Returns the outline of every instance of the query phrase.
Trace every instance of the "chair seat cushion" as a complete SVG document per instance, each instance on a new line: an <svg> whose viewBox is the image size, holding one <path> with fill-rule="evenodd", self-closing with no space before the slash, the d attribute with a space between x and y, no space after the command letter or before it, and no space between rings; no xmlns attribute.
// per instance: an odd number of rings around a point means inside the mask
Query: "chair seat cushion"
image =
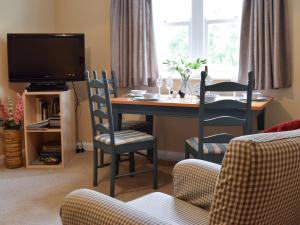
<svg viewBox="0 0 300 225"><path fill-rule="evenodd" d="M203 209L188 203L184 201L163 193L156 192L141 197L132 201L126 203L135 207L139 210L165 221L178 224L185 225L189 224L190 225L204 225L208 224L209 212Z"/></svg>
<svg viewBox="0 0 300 225"><path fill-rule="evenodd" d="M149 141L154 139L154 137L148 134L142 132L131 130L121 130L123 131L118 131L114 133L115 139L115 145L129 144L138 142ZM95 137L95 140L106 144L110 144L110 135L108 134L102 134Z"/></svg>
<svg viewBox="0 0 300 225"><path fill-rule="evenodd" d="M203 153L206 154L223 154L226 152L228 145L228 143L207 143L203 144ZM186 140L186 141L194 150L198 152L199 151L198 146L198 137L193 137Z"/></svg>

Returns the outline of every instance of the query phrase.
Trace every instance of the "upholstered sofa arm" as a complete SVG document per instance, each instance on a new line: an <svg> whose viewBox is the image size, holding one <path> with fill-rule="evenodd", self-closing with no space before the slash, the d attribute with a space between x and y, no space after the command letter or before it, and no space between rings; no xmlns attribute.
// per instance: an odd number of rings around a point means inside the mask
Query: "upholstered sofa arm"
<svg viewBox="0 0 300 225"><path fill-rule="evenodd" d="M60 212L62 223L64 225L118 225L124 224L128 225L151 224L169 224L156 218L152 217L125 203L118 200L97 192L91 190L85 189L80 189L75 191L74 191L67 195L61 206Z"/></svg>
<svg viewBox="0 0 300 225"><path fill-rule="evenodd" d="M212 163L205 161L193 159L190 159L181 161L174 166L173 174L174 196L180 199L207 210L209 210L211 205L212 200L215 186L216 186L221 167L220 165Z"/></svg>

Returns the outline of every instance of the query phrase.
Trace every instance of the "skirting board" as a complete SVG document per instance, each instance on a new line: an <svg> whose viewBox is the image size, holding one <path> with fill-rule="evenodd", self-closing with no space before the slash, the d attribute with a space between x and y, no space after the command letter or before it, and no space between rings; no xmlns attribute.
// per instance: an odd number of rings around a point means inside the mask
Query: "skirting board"
<svg viewBox="0 0 300 225"><path fill-rule="evenodd" d="M162 160L171 161L179 161L184 159L184 152L171 151L159 150L158 148L158 158ZM83 147L84 145L85 150L89 151L93 151L93 147L92 143L88 142L83 142Z"/></svg>
<svg viewBox="0 0 300 225"><path fill-rule="evenodd" d="M4 155L0 155L0 165L4 164Z"/></svg>

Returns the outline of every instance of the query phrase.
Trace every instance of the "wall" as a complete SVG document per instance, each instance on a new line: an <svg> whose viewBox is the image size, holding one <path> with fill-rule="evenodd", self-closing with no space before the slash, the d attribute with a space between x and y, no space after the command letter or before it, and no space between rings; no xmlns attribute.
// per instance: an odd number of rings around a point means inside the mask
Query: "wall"
<svg viewBox="0 0 300 225"><path fill-rule="evenodd" d="M36 32L55 32L54 13L54 1L52 0L0 0L0 99L5 100L8 94L12 96L15 96L16 91L23 92L24 85L10 85L8 82L8 78L6 40L6 34L9 33ZM3 153L3 145L1 137L2 133L0 129L0 155L4 154Z"/></svg>
<svg viewBox="0 0 300 225"><path fill-rule="evenodd" d="M56 26L59 32L84 32L86 36L86 43L88 60L87 61L89 69L96 69L100 70L104 68L109 70L110 66L110 0L89 0L84 2L79 0L56 0ZM296 62L300 56L297 39L300 35L300 31L297 31L295 23L299 18L300 7L299 7L300 1L294 0L289 0L290 6L290 11L289 16L292 33L292 39L291 43L293 51L293 65L294 83L293 87L285 90L270 91L265 93L276 97L275 101L267 108L267 114L266 123L268 127L283 121L293 118L297 118L300 109L297 106L299 92L297 87L300 83L300 79L296 76L300 69ZM159 137L159 149L170 151L174 151L178 155L176 152L183 152L185 137L193 136L197 134L197 120L185 118L155 118L155 129L154 134ZM81 102L78 115L79 121L78 123L79 139L87 142L91 142L91 129L85 85L76 83L76 87L78 90ZM235 131L239 133L240 129Z"/></svg>
<svg viewBox="0 0 300 225"><path fill-rule="evenodd" d="M0 0L0 97L4 96L8 91L12 93L16 90L21 90L23 86L8 86L7 75L5 37L7 32L76 32L85 33L86 37L86 43L87 65L88 69L96 69L100 70L104 68L110 71L110 0L42 0ZM297 26L297 23L300 19L300 0L289 0L289 15L291 35L292 62L293 80L293 87L282 90L267 91L266 94L276 97L274 102L268 107L266 121L268 127L283 121L299 117L300 109L299 103L300 101L300 76L300 62L300 31ZM159 149L171 151L183 152L185 138L197 134L196 119L172 118L155 118L155 135L159 137ZM78 131L79 139L87 142L91 142L91 133L90 118L86 93L85 82L75 84L80 100L80 105L78 111ZM1 137L0 140L0 156L2 152L1 147Z"/></svg>
<svg viewBox="0 0 300 225"><path fill-rule="evenodd" d="M86 61L88 70L92 70L97 69L99 73L104 69L110 70L110 0L90 0L86 1L78 0L56 0L56 8L55 13L56 23L56 28L57 32L85 33L86 53L87 60ZM92 131L91 127L89 109L87 97L86 84L85 82L76 82L75 85L79 97L80 103L78 110L78 125L77 127L79 139L84 141L91 142L92 138Z"/></svg>
<svg viewBox="0 0 300 225"><path fill-rule="evenodd" d="M289 10L289 24L290 32L291 40L290 38L291 54L291 64L293 80L292 84L292 88L282 89L280 90L266 91L266 94L276 97L274 103L268 107L267 114L267 126L271 126L278 123L289 120L294 119L300 119L300 62L300 32L299 28L300 14L300 0L288 0L287 2Z"/></svg>

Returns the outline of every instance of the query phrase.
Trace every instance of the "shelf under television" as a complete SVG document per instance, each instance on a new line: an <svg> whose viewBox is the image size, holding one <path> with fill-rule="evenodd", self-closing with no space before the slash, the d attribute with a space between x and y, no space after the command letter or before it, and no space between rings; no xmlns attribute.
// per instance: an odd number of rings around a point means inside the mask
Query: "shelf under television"
<svg viewBox="0 0 300 225"><path fill-rule="evenodd" d="M59 128L49 128L47 129L26 129L26 132L29 133L60 133L62 130Z"/></svg>
<svg viewBox="0 0 300 225"><path fill-rule="evenodd" d="M41 160L40 162L39 158L37 158L30 163L29 164L28 166L27 164L27 168L47 168L45 169L50 168L48 169L53 168L62 168L63 166L62 167L62 162L58 163L59 164L50 165L44 164Z"/></svg>

